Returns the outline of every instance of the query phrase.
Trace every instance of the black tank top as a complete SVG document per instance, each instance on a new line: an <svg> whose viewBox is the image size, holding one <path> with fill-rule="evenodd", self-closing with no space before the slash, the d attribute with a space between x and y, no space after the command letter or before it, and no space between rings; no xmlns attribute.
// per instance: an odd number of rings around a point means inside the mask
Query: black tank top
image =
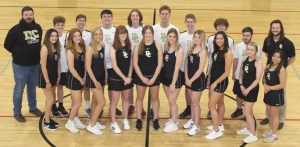
<svg viewBox="0 0 300 147"><path fill-rule="evenodd" d="M199 53L194 54L193 52L189 57L188 55L188 78L192 78L199 68L200 58Z"/></svg>
<svg viewBox="0 0 300 147"><path fill-rule="evenodd" d="M264 77L265 75L266 84L270 86L272 86L280 84L279 74L275 71L270 71L270 69L267 69L265 72L265 73Z"/></svg>
<svg viewBox="0 0 300 147"><path fill-rule="evenodd" d="M83 52L82 53L78 53L78 58L75 58L74 56L74 67L77 72L80 76L82 78L84 77L85 69L84 60L85 62L85 56Z"/></svg>
<svg viewBox="0 0 300 147"><path fill-rule="evenodd" d="M163 78L166 79L172 80L173 79L174 69L175 71L176 58L175 51L171 52L173 53L168 53L166 50L163 55L163 60L164 58L163 63L164 63L163 74Z"/></svg>
<svg viewBox="0 0 300 147"><path fill-rule="evenodd" d="M97 56L94 56L93 54L91 68L93 72L95 77L104 77L105 75L104 60L104 47L102 47L101 50L98 50Z"/></svg>
<svg viewBox="0 0 300 147"><path fill-rule="evenodd" d="M129 73L129 69L131 60L131 51L132 53L131 49L125 46L124 48L123 46L123 48L116 51L116 57L117 65L123 74L127 77L128 73ZM112 79L122 80L122 78L113 70L110 77Z"/></svg>
<svg viewBox="0 0 300 147"><path fill-rule="evenodd" d="M50 76L53 77L58 75L58 57L57 52L53 52L52 54L48 54L47 60L47 64L46 66L48 74L49 78Z"/></svg>
<svg viewBox="0 0 300 147"><path fill-rule="evenodd" d="M157 67L158 63L157 61L158 55L158 51L156 47L155 42L151 43L153 44L148 45L144 44L144 48L145 47L142 55L138 55L138 65L141 71L144 76L153 76Z"/></svg>
<svg viewBox="0 0 300 147"><path fill-rule="evenodd" d="M225 71L225 59L224 54L222 57L219 52L215 52L211 55L212 59L212 63L211 74L210 82L212 83L218 79Z"/></svg>
<svg viewBox="0 0 300 147"><path fill-rule="evenodd" d="M243 63L243 68L242 66L243 74L243 84L245 87L249 87L253 82L254 81L256 80L256 69L255 64L256 60L249 61L249 57L247 57L245 61Z"/></svg>

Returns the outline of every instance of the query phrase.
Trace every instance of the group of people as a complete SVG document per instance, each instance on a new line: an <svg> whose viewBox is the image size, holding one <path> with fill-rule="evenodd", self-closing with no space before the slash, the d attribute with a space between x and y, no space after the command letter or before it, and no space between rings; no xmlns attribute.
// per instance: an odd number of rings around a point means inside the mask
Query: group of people
<svg viewBox="0 0 300 147"><path fill-rule="evenodd" d="M264 42L262 50L252 41L253 29L249 27L242 28L242 41L235 46L232 38L225 33L230 23L224 18L217 18L213 24L217 32L207 38L204 30L196 30L196 18L194 14L187 14L185 18L186 31L180 33L178 29L169 22L171 11L170 6L164 5L159 8L160 22L154 26L142 24L143 16L139 9L134 9L129 12L127 26L121 25L116 27L112 25L113 14L111 10L102 10L100 16L103 23L96 27L90 32L85 29L87 18L84 14L78 14L75 20L77 28L72 28L68 33L64 33L65 17L56 15L53 19L53 27L47 30L42 44L42 29L34 20L34 12L32 8L27 6L22 9L22 20L8 32L4 46L13 55L13 67L15 82L13 99L14 107L14 115L17 121L24 122L25 120L21 112L23 88L27 85L28 99L31 114L42 115L36 106L35 85L42 88L46 97L44 127L51 130L57 130L59 125L50 116L70 115L65 127L72 133L78 133L80 129L86 129L95 135L101 135L106 127L97 121L103 112L106 101L104 95L104 86L108 84L109 107L111 122L110 129L117 134L122 132L116 120L116 115L123 116L123 130L129 130L131 126L127 118L136 110L137 118L135 128L139 131L143 130L142 120L146 113L143 107L143 100L148 86L151 99L151 113L154 130L160 130L159 117L159 110L160 106L159 93L160 84L162 84L170 108L170 118L164 125L163 131L169 133L179 129L178 117L183 118L192 117L182 127L188 130L187 135L193 136L199 133L201 108L199 104L203 90L208 89L209 95L208 107L209 111L208 117L212 119L212 125L207 127L211 132L204 138L211 140L222 137L224 129L223 120L225 111L224 94L228 86L230 73L232 68L233 91L237 98L237 109L231 116L236 118L244 114L246 119L245 128L237 131L237 135L248 135L243 141L247 143L257 141L255 118L253 114L253 106L257 100L259 91L259 84L262 80L264 87L264 100L267 118L262 120L261 124L270 124L270 128L263 135L265 143L277 140L276 132L283 127L286 104L285 90L287 78L286 67L295 61L295 49L293 43L285 37L283 26L281 20L273 20L270 25L270 31ZM182 85L185 85L185 97L187 106L183 112L178 115L177 99ZM91 119L87 126L79 119L78 112L82 103L82 93L83 91L86 107L86 112ZM71 90L71 108L69 112L63 107L63 85ZM262 61L262 51L267 55L267 62L265 67ZM117 108L120 96L122 100L122 111ZM136 101L133 100L133 88L135 84L136 90ZM56 94L59 102L58 108L55 103ZM90 91L92 95L90 101Z"/></svg>

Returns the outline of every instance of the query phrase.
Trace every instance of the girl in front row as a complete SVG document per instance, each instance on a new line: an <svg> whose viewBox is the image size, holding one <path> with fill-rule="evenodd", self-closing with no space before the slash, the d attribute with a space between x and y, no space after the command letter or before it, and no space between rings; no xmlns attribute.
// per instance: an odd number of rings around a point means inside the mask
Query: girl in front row
<svg viewBox="0 0 300 147"><path fill-rule="evenodd" d="M199 122L201 114L201 109L199 103L201 96L202 92L206 87L205 76L203 71L206 63L207 57L206 41L205 32L201 30L196 30L193 36L193 42L190 49L189 50L185 63L185 85L187 86L189 95L191 96L191 111L192 117L183 127L186 129L190 129L187 134L191 136L195 135L200 131Z"/></svg>
<svg viewBox="0 0 300 147"><path fill-rule="evenodd" d="M285 68L283 67L284 57L283 52L280 50L276 50L273 55L272 57L272 61L270 63L266 68L263 80L265 90L264 91L264 101L267 107L268 114L270 114L270 124L269 122L270 129L262 135L264 137L264 141L268 143L277 140L277 136L276 133L278 128L279 122L279 114L280 108L284 103L284 89L286 85L286 80L287 74Z"/></svg>
<svg viewBox="0 0 300 147"><path fill-rule="evenodd" d="M244 139L243 142L247 143L251 143L257 141L258 139L256 135L255 120L255 118L253 114L253 108L254 104L257 100L259 89L259 83L261 79L263 72L263 65L261 61L257 59L257 57L258 47L256 43L252 42L251 42L247 45L246 50L247 57L243 62L240 70L240 74L239 81L240 89L237 96L244 100L244 112L246 119L246 127L236 132L239 135L250 135Z"/></svg>

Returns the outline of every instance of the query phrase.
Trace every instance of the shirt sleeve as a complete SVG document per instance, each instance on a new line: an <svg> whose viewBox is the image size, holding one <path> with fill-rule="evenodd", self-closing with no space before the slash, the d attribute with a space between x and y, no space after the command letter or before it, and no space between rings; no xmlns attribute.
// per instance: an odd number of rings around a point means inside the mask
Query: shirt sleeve
<svg viewBox="0 0 300 147"><path fill-rule="evenodd" d="M7 34L7 35L4 42L4 47L7 51L12 52L13 50L14 44L17 42L15 42L17 38L16 38L17 36L16 31L14 26L13 28L11 28Z"/></svg>
<svg viewBox="0 0 300 147"><path fill-rule="evenodd" d="M287 49L288 50L287 54L287 58L288 56L290 58L295 56L296 55L295 51L295 47L293 43L290 41L289 41Z"/></svg>
<svg viewBox="0 0 300 147"><path fill-rule="evenodd" d="M267 42L267 38L264 40L263 47L262 51L268 54Z"/></svg>

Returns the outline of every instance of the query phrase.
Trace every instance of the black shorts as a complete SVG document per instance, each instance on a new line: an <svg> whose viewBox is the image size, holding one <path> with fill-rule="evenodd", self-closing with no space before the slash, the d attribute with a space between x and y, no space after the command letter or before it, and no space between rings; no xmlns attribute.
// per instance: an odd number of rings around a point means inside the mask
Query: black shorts
<svg viewBox="0 0 300 147"><path fill-rule="evenodd" d="M180 69L179 73L178 78L175 84L175 88L181 88L184 83L185 77L184 79L184 74ZM163 85L168 86L170 86L172 82L172 79L166 79L162 78L162 81Z"/></svg>
<svg viewBox="0 0 300 147"><path fill-rule="evenodd" d="M214 90L216 92L220 93L224 93L226 90L228 86L228 78L226 78L226 79L222 81L218 84L217 85Z"/></svg>
<svg viewBox="0 0 300 147"><path fill-rule="evenodd" d="M271 106L280 106L284 105L284 90L277 90L275 91L270 91L266 94L264 94L264 103Z"/></svg>
<svg viewBox="0 0 300 147"><path fill-rule="evenodd" d="M67 72L62 72L60 75L59 85L66 86L67 84Z"/></svg>
<svg viewBox="0 0 300 147"><path fill-rule="evenodd" d="M108 69L107 68L108 76L108 90L121 91L125 90L130 89L133 87L133 83L126 85L124 85L124 81L121 79L113 79L110 77L111 73L113 70L112 68Z"/></svg>
<svg viewBox="0 0 300 147"><path fill-rule="evenodd" d="M156 86L160 85L161 81L161 78L159 74L158 76L153 84L149 86L149 85L144 84L137 74L133 73L133 80L134 84L141 86L149 87ZM146 76L144 75L146 78L150 79L154 76Z"/></svg>
<svg viewBox="0 0 300 147"><path fill-rule="evenodd" d="M82 90L82 88L85 87L81 85L80 81L79 81L74 77L73 77L71 73L67 73L67 77L66 75L67 79L67 82L66 87L71 90Z"/></svg>
<svg viewBox="0 0 300 147"><path fill-rule="evenodd" d="M233 93L239 97L239 96L243 94L241 92L239 80L236 79L234 82L233 91Z"/></svg>
<svg viewBox="0 0 300 147"><path fill-rule="evenodd" d="M46 88L46 83L43 75L41 71L38 73L37 86L40 88ZM57 80L58 76L56 75L54 75L50 73L49 75L48 73L49 81L50 82L52 87L56 86L57 84Z"/></svg>
<svg viewBox="0 0 300 147"><path fill-rule="evenodd" d="M191 87L185 86L188 88L192 90L193 91L202 91L206 89L206 82L205 75L203 74L201 74L200 77L195 80L191 85Z"/></svg>
<svg viewBox="0 0 300 147"><path fill-rule="evenodd" d="M87 73L86 80L86 86L89 88L96 88L93 81L92 80L88 74ZM95 77L98 82L100 82L101 86L104 86L105 84L105 76L101 76L103 77Z"/></svg>
<svg viewBox="0 0 300 147"><path fill-rule="evenodd" d="M249 95L245 96L241 93L240 95L237 96L247 102L256 102L257 100L258 95L259 91L259 86L257 86L251 90L248 94Z"/></svg>

